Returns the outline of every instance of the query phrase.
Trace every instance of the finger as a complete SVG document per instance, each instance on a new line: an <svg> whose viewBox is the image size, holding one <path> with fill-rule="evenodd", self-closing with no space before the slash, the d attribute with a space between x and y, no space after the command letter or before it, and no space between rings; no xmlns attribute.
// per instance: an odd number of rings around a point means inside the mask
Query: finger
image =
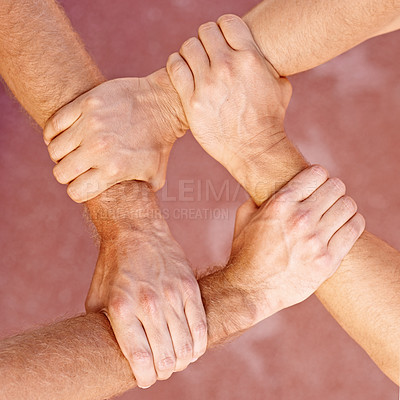
<svg viewBox="0 0 400 400"><path fill-rule="evenodd" d="M152 187L153 191L157 191L161 189L165 185L166 179L166 175L168 164L169 157L170 153L170 148L167 154L165 153L161 158L160 163L158 169L158 173L150 178L148 182ZM135 179L139 180L138 178Z"/></svg>
<svg viewBox="0 0 400 400"><path fill-rule="evenodd" d="M197 360L201 356L205 353L207 346L207 321L205 312L203 304L201 298L200 290L198 288L198 294L189 297L185 304L185 311L186 317L190 331L192 336L193 344L193 362Z"/></svg>
<svg viewBox="0 0 400 400"><path fill-rule="evenodd" d="M175 310L171 311L167 318L168 327L173 343L176 360L175 371L182 371L190 364L193 359L193 341L186 317L183 305L181 303L180 307Z"/></svg>
<svg viewBox="0 0 400 400"><path fill-rule="evenodd" d="M338 178L330 178L322 185L311 195L303 202L304 206L311 208L314 214L318 214L322 216L331 206L343 196L345 195L346 189L345 184Z"/></svg>
<svg viewBox="0 0 400 400"><path fill-rule="evenodd" d="M252 34L246 23L239 17L235 15L231 14L227 14L220 17L217 21L217 23L227 43L235 50L241 50L254 49L256 45Z"/></svg>
<svg viewBox="0 0 400 400"><path fill-rule="evenodd" d="M190 69L186 62L179 53L174 53L169 56L166 67L171 80L181 99L183 103L187 102L193 94L194 90L194 78Z"/></svg>
<svg viewBox="0 0 400 400"><path fill-rule="evenodd" d="M198 36L210 60L210 65L225 57L228 52L232 50L229 46L217 24L213 22L209 22L200 26L198 32Z"/></svg>
<svg viewBox="0 0 400 400"><path fill-rule="evenodd" d="M357 213L347 222L333 235L328 244L328 250L330 254L338 260L339 264L343 259L349 252L357 240L361 235L365 228L365 219L361 214Z"/></svg>
<svg viewBox="0 0 400 400"><path fill-rule="evenodd" d="M88 170L92 167L92 163L91 159L87 155L86 150L85 152L81 147L69 154L56 165L53 169L53 173L57 181L62 184L66 184L70 182L80 175Z"/></svg>
<svg viewBox="0 0 400 400"><path fill-rule="evenodd" d="M105 179L101 170L96 168L92 168L87 171L79 176L71 182L68 186L67 192L70 198L74 201L78 203L85 202L94 198L103 192L117 183L119 183L117 180L109 178L110 179Z"/></svg>
<svg viewBox="0 0 400 400"><path fill-rule="evenodd" d="M357 211L357 205L351 197L347 196L343 196L330 208L326 212L322 217L320 221L319 226L325 237L327 241L333 236L336 231L340 229L343 225L353 217Z"/></svg>
<svg viewBox="0 0 400 400"><path fill-rule="evenodd" d="M210 67L209 59L205 50L201 42L196 38L191 38L184 42L180 50L180 54L185 60L190 68L192 72L194 77L195 85L201 83L208 72Z"/></svg>
<svg viewBox="0 0 400 400"><path fill-rule="evenodd" d="M78 120L81 115L81 98L79 98L68 104L54 114L47 122L44 128L43 135L46 145L50 145L49 144L53 138L54 138L62 132L69 128Z"/></svg>
<svg viewBox="0 0 400 400"><path fill-rule="evenodd" d="M158 379L165 380L171 376L175 369L176 362L174 350L170 332L169 331L167 323L163 315L154 312L152 315L148 315L141 319L142 324L144 327L153 356L154 360L154 364L157 374Z"/></svg>
<svg viewBox="0 0 400 400"><path fill-rule="evenodd" d="M314 165L307 168L298 174L273 196L273 199L280 201L297 202L303 201L319 188L328 178L328 172L322 167L318 165Z"/></svg>
<svg viewBox="0 0 400 400"><path fill-rule="evenodd" d="M142 388L148 388L156 382L157 376L154 365L152 352L148 342L146 334L140 321L136 318L128 322L127 322L120 318L113 318L110 314L109 318L112 328L122 352L128 361L137 382L137 385Z"/></svg>
<svg viewBox="0 0 400 400"><path fill-rule="evenodd" d="M75 126L73 126L59 135L52 140L48 146L48 151L51 159L55 162L57 162L76 149L81 144L82 138L78 131Z"/></svg>
<svg viewBox="0 0 400 400"><path fill-rule="evenodd" d="M236 237L240 232L250 221L254 214L258 209L257 205L254 202L251 198L250 198L239 207L236 213L235 226L234 233L234 237Z"/></svg>

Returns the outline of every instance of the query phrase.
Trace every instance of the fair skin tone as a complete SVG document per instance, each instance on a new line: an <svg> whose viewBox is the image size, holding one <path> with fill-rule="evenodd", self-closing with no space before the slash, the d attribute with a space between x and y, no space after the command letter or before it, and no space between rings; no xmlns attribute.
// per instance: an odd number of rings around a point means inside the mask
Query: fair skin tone
<svg viewBox="0 0 400 400"><path fill-rule="evenodd" d="M100 249L99 256L93 280L87 300L87 311L102 311L108 316L122 350L128 360L140 386L147 387L159 379L167 379L173 371L183 369L193 360L201 356L206 349L207 325L199 289L193 272L179 244L172 238L167 225L152 217L151 212L156 197L146 183L130 182L111 189L85 204L98 233ZM3 33L0 37L0 73L15 96L40 126L45 126L49 118L61 107L75 99L79 95L104 82L104 78L93 62L61 9L51 0L30 1L26 0L2 1L0 7L1 28ZM172 123L172 119L149 118L147 112L159 116L163 113L169 116L175 113L168 106L180 100L164 69L146 78L142 78L130 94L132 103L134 97L145 102L146 106L138 109L131 121L145 137L160 130L178 135L181 130L179 123ZM151 318L143 306L150 297L160 312L159 318ZM123 200L128 193L135 199L133 203L125 204ZM172 302L162 295L171 291ZM150 109L148 104L153 104L154 109Z"/></svg>
<svg viewBox="0 0 400 400"><path fill-rule="evenodd" d="M117 185L112 193L106 192L102 195L107 207L100 205L96 211L101 218L89 211L101 238L99 255L96 268L86 302L86 309L92 312L103 311L108 317L122 351L129 362L140 387L146 388L159 379L168 379L173 371L183 370L200 355L204 353L207 343L207 326L199 288L191 268L182 249L172 236L166 222L158 215L156 199L148 184L139 182L134 185L124 183ZM110 212L110 208L118 210L118 223L113 225L108 218L103 222L103 216ZM120 203L123 197L130 197L129 207Z"/></svg>
<svg viewBox="0 0 400 400"><path fill-rule="evenodd" d="M45 128L44 135L51 157L56 161L55 174L62 183L68 183L68 192L75 201L82 202L95 196L107 187L126 179L144 179L153 184L153 189L159 188L164 180L168 155L175 139L181 137L188 125L180 102L164 71L160 70L148 77L139 86L137 79L120 80L101 85L58 112ZM399 28L399 6L391 0L365 0L319 2L288 0L283 8L281 0L266 0L244 16L262 53L272 61L273 67L280 75L290 75L316 66L370 38ZM339 284L324 298L324 302L335 317L360 343L368 343L369 354L379 353L375 357L382 365L383 353L381 344L372 343L363 333L364 321L348 310L350 292L343 290L344 285ZM281 183L254 188L254 182L247 181L246 175L239 180L259 204L271 194L276 187L289 179L306 165L299 155L294 157L299 169L292 170L283 168L270 172L269 179ZM138 316L121 315L110 310L110 296L98 296L103 292L94 287L92 299L98 297L97 301L88 301L88 310L95 311L99 308L91 308L91 304L102 304L112 320L135 321ZM274 132L268 135L267 149L285 149L285 143L276 144L283 133L273 123ZM358 287L361 271L352 270L352 274L346 274L352 286ZM132 328L124 325L125 329L116 329L116 335L121 343L130 342L124 333ZM136 284L129 284L123 300L132 305L132 298L129 294ZM115 99L119 106L108 109L110 104L109 98ZM382 332L370 324L370 328L377 336L382 336ZM204 26L199 34L206 38L208 26ZM124 306L123 310L128 314L137 307ZM256 152L266 148L255 144L251 147ZM144 88L142 96L137 96L137 87ZM338 304L337 293L342 294L343 303ZM141 160L131 170L132 160ZM200 142L208 139L198 134L197 138ZM93 153L92 148L107 150ZM227 168L232 172L233 165L226 163ZM253 152L246 162L252 162ZM263 172L252 171L261 177ZM150 110L145 116L144 106ZM354 310L360 311L358 306L354 304ZM275 123L282 116L275 116ZM362 315L369 315L365 308ZM375 282L377 277L371 276L371 280ZM149 374L154 378L155 374L152 370ZM115 327L122 326L116 321ZM112 262L118 269L119 264ZM186 327L182 323L182 332ZM125 351L128 357L131 352Z"/></svg>
<svg viewBox="0 0 400 400"><path fill-rule="evenodd" d="M116 81L114 85L101 86L83 96L95 101L82 101L78 100L56 114L54 123L49 122L44 132L46 142L57 139L54 145L49 144L50 155L57 161L64 157L55 167L55 175L65 177L61 181L69 184L69 191L75 201L85 201L99 193L105 188L124 179L137 177L153 183L155 189L161 186L157 182L164 182L166 162L173 140L181 136L187 124L180 102L176 100L167 79L162 78L162 82L152 85L153 78L140 87L146 87L147 98L153 106L156 98L160 98L155 111L151 109L149 118L144 118L138 110L135 93L137 80ZM300 2L294 0L286 2L284 8L281 1L268 0L261 3L245 16L245 20L249 25L259 49L272 63L275 70L281 75L288 75L311 68L324 62L370 38L398 27L399 6L391 0L365 0L317 2L311 0ZM341 283L323 300L338 321L362 344L366 343L370 354L379 353L374 359L385 360L380 343L372 342L362 334L365 322L348 311L348 297L351 293L344 291ZM273 192L264 187L250 188L255 183L246 180L247 175L239 180L259 204ZM115 119L109 118L107 97L120 99L121 114L115 114ZM268 176L270 180L284 181L293 177L293 171L289 173L283 168ZM274 132L268 135L269 149L277 148L276 144L282 134L273 124ZM135 171L129 170L132 160L141 159L138 153L138 145L143 145L144 163L135 163ZM154 129L147 131L143 144L143 121L156 121ZM346 275L357 288L360 279L358 270ZM116 314L114 319L133 320L137 318ZM204 26L199 34L206 38L209 26ZM117 330L117 336L122 343L125 330ZM370 324L370 329L377 335L382 337L382 333ZM171 110L171 119L165 125L166 111ZM338 304L337 293L343 293L343 304ZM106 152L91 153L92 148L107 149ZM149 158L148 153L157 148L160 152ZM297 156L298 168L304 167L304 162ZM141 127L132 134L128 126ZM151 159L152 169L149 173L147 159ZM102 165L112 165L112 170L102 169ZM84 130L88 126L95 126L93 132ZM130 303L132 297L126 292L126 301ZM143 165L145 170L137 172L138 165ZM103 298L101 302L107 307L110 303ZM134 120L131 112L124 111L135 109ZM165 136L165 131L171 131L175 133ZM62 135L69 135L67 140L61 139ZM197 135L197 140L208 140ZM252 150L259 151L255 143ZM231 172L234 166L226 165ZM163 77L163 70L156 72ZM129 143L129 148L124 147L123 143ZM335 310L331 309L330 304L335 304ZM366 308L362 315L369 315ZM359 311L359 307L355 305L353 309ZM129 116L127 123L120 123L125 120ZM253 154L247 162L252 162ZM366 303L372 303L371 299L367 299ZM372 275L370 280L377 281ZM167 94L167 103L163 94ZM73 146L64 146L68 142ZM132 310L130 306L123 310ZM65 134L58 135L65 129ZM285 148L282 142L279 147ZM91 293L101 293L97 290Z"/></svg>
<svg viewBox="0 0 400 400"><path fill-rule="evenodd" d="M49 124L43 132L51 158L58 163L54 169L55 178L61 183L68 184L68 193L74 201L82 202L92 198L118 182L131 179L144 180L151 183L155 190L161 188L165 180L168 155L175 140L183 135L187 126L179 101L168 104L161 92L171 93L167 79L159 91L157 86L145 81L145 101L137 101L134 94L137 90L138 78L126 78L112 81L98 87L75 101L55 115L55 126ZM369 38L398 29L400 25L400 6L394 0L359 0L345 1L285 0L284 5L281 0L264 0L244 17L261 51L281 76L287 76L313 68L348 50ZM167 111L172 105L173 117L168 123L172 130L155 129L143 136L143 129L137 129L133 135L131 128L134 124L141 127L147 123L133 114L133 110L154 103L154 97L161 99L158 106ZM159 129L165 126L165 113L159 115ZM123 126L114 124L116 112L119 121L123 121ZM207 35L205 24L199 34ZM104 150L101 152L92 152L93 148ZM168 100L175 100L174 96L169 94Z"/></svg>
<svg viewBox="0 0 400 400"><path fill-rule="evenodd" d="M263 56L246 24L238 17L228 15L219 19L218 24L211 23L200 28L199 35L201 42L196 38L185 42L180 51L170 57L167 66L171 79L180 95L185 112L194 135L202 146L221 162L246 189L256 203L260 204L293 175L308 165L288 140L283 129L283 117L290 90L287 81L279 76ZM365 233L334 276L330 279L316 292L321 301L340 323L358 342L393 381L398 382L399 363L398 340L400 333L399 319L400 315L400 254L369 233ZM301 223L305 226L312 221L312 216L306 213L301 216ZM332 190L332 181L327 181L324 185L326 191ZM229 277L230 281L237 282L233 272Z"/></svg>
<svg viewBox="0 0 400 400"><path fill-rule="evenodd" d="M199 283L206 308L209 328L208 347L214 346L235 336L267 317L310 296L321 283L334 273L344 257L364 230L364 220L356 211L355 202L337 190L326 192L323 185L331 180L342 185L338 179L328 179L328 174L321 166L313 166L303 171L297 176L273 198L259 208L250 200L239 208L237 215L230 262L227 268L200 279ZM121 353L106 319L100 314L88 314L31 332L0 341L0 394L2 398L23 399L53 399L56 392L57 399L80 400L92 400L108 398L135 386L129 365ZM303 212L310 212L315 220L305 228L299 224L291 223ZM234 269L236 276L242 278L240 285L228 279ZM336 225L331 224L330 217L333 212L337 215ZM337 208L341 202L349 202L350 208ZM20 385L17 377L23 375L25 385ZM321 238L316 246L316 234ZM285 239L285 245L281 244L283 235ZM61 372L54 375L54 369ZM153 212L158 208L153 204Z"/></svg>
<svg viewBox="0 0 400 400"><path fill-rule="evenodd" d="M8 14L6 19L10 24L4 28L11 33L4 45L4 51L7 57L2 57L1 73L14 94L39 124L44 125L49 117L63 105L71 101L78 95L103 81L102 76L85 52L79 40L62 14L50 1L44 1L27 8L25 2L13 2L14 10L12 19ZM109 209L107 199L114 198L122 208L123 200L118 198L118 190L111 190L106 197L101 196L87 204L94 219L98 217L97 226L109 224L119 229L113 229L120 240L116 241L99 238L105 245L101 246L100 267L112 265L119 269L119 255L124 256L124 247L131 241L137 240L137 230L125 228L140 225L140 218L133 224L126 224L126 218L119 219L119 213L113 210L102 215L99 210ZM146 126L147 131L159 130L166 114L171 115L164 128L168 130L173 126L178 133L174 136L180 137L184 125L184 118L179 99L164 70L160 70L155 79L150 80L151 91L145 90L143 95L156 106L156 111L147 116L145 110L136 111L136 121L153 121L154 125ZM362 24L347 27L339 32L343 37L339 37L334 48L329 47L326 53L321 53L321 63L361 41L373 36L380 30L384 29L393 12L385 2L380 2L382 9L387 7L386 19L375 19L373 9L370 15L359 15L360 19L371 18L371 26L366 27L362 36L350 34L362 31ZM351 328L354 336L362 335L357 328L360 324L347 305L346 292L342 283L336 287L330 296L327 292L326 303L339 321L346 322L357 321ZM301 163L301 157L297 157L297 165L289 164L271 171L271 166L267 171L271 178L285 181ZM258 15L253 28L261 33L269 29L264 21L266 12L273 17L273 10L255 10L252 15ZM290 54L299 61L298 69L309 67L306 61L307 52L300 45L296 52L293 48ZM360 271L355 270L353 274L347 274L350 288L359 284ZM97 299L106 311L109 304L109 295ZM296 44L296 41L282 43L278 41L276 53L278 57L286 43ZM313 33L308 20L298 30L305 29L309 35ZM343 292L345 308L342 304L337 304L337 294ZM11 6L11 2L3 2L2 7L5 14ZM359 253L360 261L356 258L352 263L362 265L364 253ZM383 244L378 243L372 250L382 249L389 253ZM275 11L276 18L272 18L278 28L281 20ZM365 311L354 306L354 311L361 311L364 316ZM41 24L43 15L46 15L46 24ZM116 332L117 337L122 337L125 332ZM282 65L289 61L282 56ZM154 369L149 368L150 373L154 378ZM123 300L129 303L130 299L127 295ZM372 275L370 279L375 282L377 278ZM378 260L389 262L381 256ZM140 97L140 91L133 94ZM55 31L59 36L55 41ZM65 78L60 83L60 75ZM116 201L110 206L115 208ZM270 186L267 192L273 192ZM269 27L274 26L268 21ZM12 72L18 69L18 74ZM149 87L145 84L139 87ZM53 48L57 42L57 49ZM355 12L354 19L358 17ZM36 14L38 18L31 17Z"/></svg>

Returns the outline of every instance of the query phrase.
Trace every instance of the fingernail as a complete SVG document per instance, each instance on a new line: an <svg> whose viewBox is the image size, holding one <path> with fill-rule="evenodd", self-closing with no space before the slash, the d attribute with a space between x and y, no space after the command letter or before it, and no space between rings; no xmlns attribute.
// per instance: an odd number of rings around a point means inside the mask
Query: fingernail
<svg viewBox="0 0 400 400"><path fill-rule="evenodd" d="M191 361L191 363L193 363L199 359L197 358L193 358Z"/></svg>
<svg viewBox="0 0 400 400"><path fill-rule="evenodd" d="M141 386L139 386L139 388L144 389L146 389L150 387L150 386L145 387Z"/></svg>

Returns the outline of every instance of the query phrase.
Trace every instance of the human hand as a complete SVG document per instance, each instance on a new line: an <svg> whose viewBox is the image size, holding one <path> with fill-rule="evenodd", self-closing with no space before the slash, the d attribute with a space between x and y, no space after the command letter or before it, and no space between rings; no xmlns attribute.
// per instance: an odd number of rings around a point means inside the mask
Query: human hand
<svg viewBox="0 0 400 400"><path fill-rule="evenodd" d="M180 96L190 129L198 142L209 154L223 165L237 178L236 170L243 170L244 165L256 163L268 150L285 137L284 128L284 117L291 95L291 86L288 80L280 77L258 48L247 25L238 16L226 15L218 19L218 23L208 23L201 26L198 32L199 39L191 38L182 45L179 53L172 54L168 60L167 69L172 82Z"/></svg>
<svg viewBox="0 0 400 400"><path fill-rule="evenodd" d="M56 178L61 184L68 184L68 194L75 202L83 202L93 198L116 183L128 180L138 180L150 182L154 190L160 189L164 184L169 153L176 139L184 134L186 129L184 116L178 114L181 107L179 99L164 68L144 78L129 78L112 80L104 83L84 94L58 111L47 123L44 130L44 136L51 159L57 163L53 171Z"/></svg>
<svg viewBox="0 0 400 400"><path fill-rule="evenodd" d="M257 322L280 310L301 302L310 296L326 280L332 276L365 228L365 220L357 211L357 207L353 199L345 195L345 186L338 178L328 178L328 174L322 167L314 166L301 172L269 200L258 209L251 199L238 208L231 256L227 267L224 271L226 278L237 288L249 293L257 310Z"/></svg>
<svg viewBox="0 0 400 400"><path fill-rule="evenodd" d="M158 214L156 207L152 206L147 210L136 209L141 216L139 221L131 219L131 214L124 216L123 210L119 210L120 218L117 227L107 220L103 228L99 217L97 228L101 237L99 257L86 302L87 312L96 312L103 311L109 319L122 352L129 362L139 387L145 388L152 385L158 379L167 379L175 371L183 370L205 352L207 343L207 323L198 284L182 249L172 236L164 219ZM134 193L128 191L125 195L133 198Z"/></svg>

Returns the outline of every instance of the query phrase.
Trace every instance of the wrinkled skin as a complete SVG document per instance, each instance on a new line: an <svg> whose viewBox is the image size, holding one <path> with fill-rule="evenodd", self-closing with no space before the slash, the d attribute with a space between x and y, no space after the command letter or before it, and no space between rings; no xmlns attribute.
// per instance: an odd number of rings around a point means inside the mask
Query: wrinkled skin
<svg viewBox="0 0 400 400"><path fill-rule="evenodd" d="M138 384L142 388L150 387L157 379L168 379L173 372L182 370L205 352L207 343L207 324L199 288L193 272L181 248L172 236L165 221L160 218L156 218L142 229L123 229L116 238L101 241L99 257L86 303L87 311L103 311L108 317L122 351L129 362Z"/></svg>
<svg viewBox="0 0 400 400"><path fill-rule="evenodd" d="M353 199L345 195L345 185L337 178L328 178L328 174L321 166L313 166L303 171L259 208L250 200L239 208L236 220L235 231L229 265L225 272L226 277L235 287L251 294L258 309L257 321L259 321L280 310L303 301L316 291L323 282L333 275L365 228L365 220L357 211L357 206Z"/></svg>
<svg viewBox="0 0 400 400"><path fill-rule="evenodd" d="M144 78L127 78L108 81L82 95L59 111L49 120L44 130L44 136L51 159L57 163L53 171L56 178L61 184L68 184L68 194L75 202L83 202L93 198L116 183L129 180L139 180L149 182L156 191L164 185L168 158L174 142L185 133L186 129L182 117L176 114L174 105L180 102L164 68Z"/></svg>

